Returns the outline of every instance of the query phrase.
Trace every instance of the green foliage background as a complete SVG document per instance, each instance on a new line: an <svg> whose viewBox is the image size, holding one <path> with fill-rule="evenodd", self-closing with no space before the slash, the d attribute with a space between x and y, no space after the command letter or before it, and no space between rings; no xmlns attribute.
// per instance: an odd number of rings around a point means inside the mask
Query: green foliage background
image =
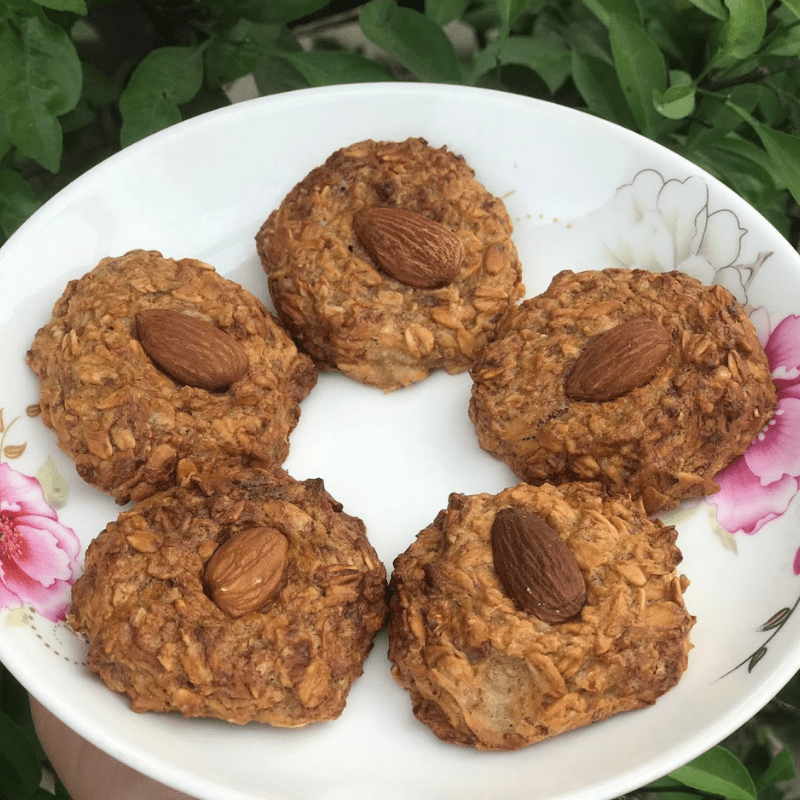
<svg viewBox="0 0 800 800"><path fill-rule="evenodd" d="M0 0L0 236L7 237L35 208L88 167L134 141L185 118L230 103L224 88L241 76L253 75L261 95L310 86L396 79L468 84L520 93L579 108L632 129L675 150L717 176L757 208L794 243L800 232L800 68L800 0L420 0L416 3L374 0L361 4L315 0ZM350 23L361 39L345 45L334 35ZM467 49L456 47L454 32L468 41Z"/></svg>
<svg viewBox="0 0 800 800"><path fill-rule="evenodd" d="M84 171L129 144L181 120L230 103L228 86L250 75L260 95L347 82L415 80L487 87L536 97L585 111L636 131L668 147L715 175L759 210L796 247L800 229L800 0L443 0L343 2L320 0L0 0L0 245L45 201ZM793 754L800 751L800 678L795 678L764 710L719 746L635 795L639 796L788 800L800 795L794 780ZM0 664L0 800L53 797L52 791L39 787L46 762L32 727L25 691ZM67 797L56 778L55 797Z"/></svg>

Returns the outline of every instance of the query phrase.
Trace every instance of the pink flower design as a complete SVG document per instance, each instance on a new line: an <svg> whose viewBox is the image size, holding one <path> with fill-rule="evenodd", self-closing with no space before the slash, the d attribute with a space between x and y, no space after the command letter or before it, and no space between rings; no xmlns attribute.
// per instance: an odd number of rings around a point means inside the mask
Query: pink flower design
<svg viewBox="0 0 800 800"><path fill-rule="evenodd" d="M74 531L60 523L54 510L46 503L42 489L38 481L13 470L5 463L0 463L0 608L18 608L24 605L30 605L47 619L55 622L64 619L69 604L71 587L79 572L80 543Z"/></svg>
<svg viewBox="0 0 800 800"><path fill-rule="evenodd" d="M717 522L730 533L742 532L753 535L766 524L784 513L800 487L800 316L788 315L770 333L768 316L763 309L755 309L752 317L772 369L778 392L777 412L743 455L716 476L720 491L709 498L709 502L716 506ZM794 572L800 575L800 550L794 564Z"/></svg>

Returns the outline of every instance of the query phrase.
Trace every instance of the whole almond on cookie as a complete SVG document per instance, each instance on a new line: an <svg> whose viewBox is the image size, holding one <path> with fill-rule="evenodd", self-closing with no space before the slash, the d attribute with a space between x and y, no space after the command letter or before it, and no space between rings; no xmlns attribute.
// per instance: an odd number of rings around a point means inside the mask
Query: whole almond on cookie
<svg viewBox="0 0 800 800"><path fill-rule="evenodd" d="M237 341L220 329L203 320L170 309L146 309L136 313L136 325L137 335L144 350L153 362L173 379L187 385L212 391L226 389L246 372L248 367L247 355Z"/></svg>
<svg viewBox="0 0 800 800"><path fill-rule="evenodd" d="M604 401L614 399L651 381L667 358L671 345L670 332L654 320L642 316L623 322L590 340L577 359L566 379L564 387L565 393L570 399L582 401Z"/></svg>
<svg viewBox="0 0 800 800"><path fill-rule="evenodd" d="M204 588L210 599L227 615L236 618L261 608L277 594L287 565L288 539L280 530L269 526L261 526L241 531L225 542L214 552L206 563L203 576Z"/></svg>
<svg viewBox="0 0 800 800"><path fill-rule="evenodd" d="M508 507L500 510L495 517L491 531L491 543L495 572L504 591L518 609L532 615L549 624L559 624L578 616L586 601L586 588L582 573L570 549L554 528L534 512Z"/></svg>
<svg viewBox="0 0 800 800"><path fill-rule="evenodd" d="M391 207L375 207L357 211L353 219L353 228L358 241L370 257L382 270L402 283L417 288L431 289L449 284L457 275L465 256L463 246L458 236L443 225L411 210Z"/></svg>

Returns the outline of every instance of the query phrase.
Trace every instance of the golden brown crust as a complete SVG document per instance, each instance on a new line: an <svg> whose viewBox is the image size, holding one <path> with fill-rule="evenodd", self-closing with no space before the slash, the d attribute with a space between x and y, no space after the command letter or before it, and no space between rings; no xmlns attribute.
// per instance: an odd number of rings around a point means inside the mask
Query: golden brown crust
<svg viewBox="0 0 800 800"><path fill-rule="evenodd" d="M495 342L487 347L472 369L473 385L470 412L481 446L508 464L518 477L531 483L598 480L614 491L643 497L648 512L674 507L682 498L708 495L718 490L713 476L744 451L774 413L776 392L767 360L746 312L722 286L707 287L681 272L654 273L638 270L612 269L558 274L544 293L525 302L510 312ZM564 390L565 378L589 340L624 321L640 317L654 320L668 329L673 343L665 364L648 383L609 401L570 401Z"/></svg>
<svg viewBox="0 0 800 800"><path fill-rule="evenodd" d="M420 380L439 367L453 373L467 370L483 345L493 337L496 325L507 307L522 296L521 269L511 236L512 225L502 201L490 194L475 178L465 160L444 148L434 149L418 138L399 142L363 141L339 150L297 184L259 230L256 241L277 312L302 347L323 369L337 368L354 379L389 391ZM355 237L351 224L356 211L377 206L407 208L446 226L459 236L467 256L454 282L439 289L418 289L404 284L377 269Z"/></svg>
<svg viewBox="0 0 800 800"><path fill-rule="evenodd" d="M289 434L299 419L299 404L316 383L316 372L309 358L299 353L288 335L258 299L238 285L219 276L212 267L194 259L171 260L154 251L134 250L118 258L108 258L79 280L70 282L54 308L51 321L37 332L27 359L40 381L40 403L44 422L58 433L59 446L75 460L78 473L89 483L113 495L119 503L141 499L176 482L195 469L206 471L226 461L269 467L282 464L289 451ZM248 372L225 392L211 392L177 383L160 370L143 351L135 332L135 312L147 308L170 309L200 317L227 333L243 347L249 362Z"/></svg>
<svg viewBox="0 0 800 800"><path fill-rule="evenodd" d="M561 486L520 484L495 495L451 495L447 508L396 561L390 585L389 652L394 678L410 692L415 715L443 740L484 749L516 749L623 712L648 705L677 683L687 666L693 617L687 613L681 596L687 583L675 570L681 559L674 529L646 517L642 505L627 498L608 496L599 484L575 483ZM587 601L577 620L553 626L521 611L504 592L494 570L490 539L493 520L499 510L508 506L535 512L560 533L575 557L586 581Z"/></svg>
<svg viewBox="0 0 800 800"><path fill-rule="evenodd" d="M177 711L188 717L209 716L240 724L253 720L288 728L336 718L343 710L351 683L357 678L386 612L386 571L368 541L362 521L346 514L324 489L321 479L296 482L287 476L245 469L156 494L119 516L87 547L85 573L74 585L68 624L90 640L89 665L112 690L127 694L135 711ZM264 607L233 620L205 595L201 578L205 563L217 547L240 531L263 525L277 527L289 540L288 563L278 595Z"/></svg>

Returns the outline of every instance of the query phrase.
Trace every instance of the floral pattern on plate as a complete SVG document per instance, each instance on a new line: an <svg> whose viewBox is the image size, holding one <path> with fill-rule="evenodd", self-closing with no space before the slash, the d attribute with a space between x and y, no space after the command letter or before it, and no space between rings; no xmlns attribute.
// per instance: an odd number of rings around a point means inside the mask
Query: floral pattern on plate
<svg viewBox="0 0 800 800"><path fill-rule="evenodd" d="M614 223L604 226L603 238L607 254L615 265L659 271L682 270L708 285L723 284L747 310L767 356L778 391L777 411L745 453L714 477L721 490L702 501L712 509L711 523L722 540L732 543L735 534L754 534L787 512L800 487L800 315L791 314L773 323L766 308L752 306L747 292L772 253L761 251L753 263L738 263L747 232L733 211L709 209L709 190L704 178L668 179L656 170L646 169L638 172L630 183L619 187L609 209ZM774 613L757 631L770 634L766 641L725 675L746 665L749 673L767 653L767 644L780 632L798 606L800 599ZM800 546L793 562L794 575L800 575Z"/></svg>
<svg viewBox="0 0 800 800"><path fill-rule="evenodd" d="M13 609L28 607L54 623L64 619L69 605L71 588L79 573L80 542L74 531L60 522L54 506L66 498L66 486L49 459L36 477L28 476L12 468L6 461L21 457L26 448L26 444L6 444L6 437L18 417L6 426L0 409L0 608ZM28 408L28 416L36 416L36 406Z"/></svg>
<svg viewBox="0 0 800 800"><path fill-rule="evenodd" d="M715 477L721 490L706 501L716 507L716 523L730 533L756 534L768 523L786 512L800 485L800 316L789 315L772 328L766 310L758 307L751 315L770 363L778 391L778 405L774 416L744 454ZM795 574L800 574L800 548L793 564Z"/></svg>
<svg viewBox="0 0 800 800"><path fill-rule="evenodd" d="M758 633L770 633L769 637L751 654L721 677L725 677L739 669L743 666L747 665L747 671L751 672L761 659L767 654L768 650L767 646L788 621L797 608L800 603L800 598L798 598L791 607L784 607L774 614L764 623L757 628Z"/></svg>
<svg viewBox="0 0 800 800"><path fill-rule="evenodd" d="M604 244L614 262L619 265L655 271L681 270L708 285L717 284L725 286L745 308L749 308L747 290L771 253L761 253L754 263L737 263L747 231L741 224L736 214L728 209L710 210L708 185L700 176L692 176L684 180L664 178L657 170L646 169L637 173L630 183L619 187L611 205L614 224L604 226Z"/></svg>
<svg viewBox="0 0 800 800"><path fill-rule="evenodd" d="M710 210L708 186L703 178L667 179L657 170L647 169L638 172L631 182L618 188L610 209L615 223L605 227L604 245L614 262L621 265L657 271L682 270L706 284L723 284L749 312L770 363L779 392L777 413L745 453L716 477L721 491L705 500L716 509L716 524L729 534L754 533L785 512L800 487L800 316L790 315L771 326L767 309L751 306L747 290L772 253L761 252L754 263L737 263L747 231L732 210ZM794 563L795 574L800 574L800 548Z"/></svg>

